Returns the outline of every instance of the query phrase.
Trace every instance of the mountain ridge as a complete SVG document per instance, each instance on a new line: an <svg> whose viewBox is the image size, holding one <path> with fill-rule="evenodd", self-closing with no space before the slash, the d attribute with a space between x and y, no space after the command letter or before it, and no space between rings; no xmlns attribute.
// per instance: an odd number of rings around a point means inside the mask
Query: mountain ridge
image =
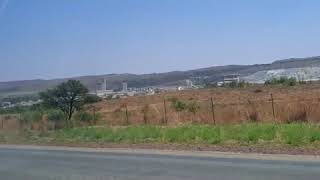
<svg viewBox="0 0 320 180"><path fill-rule="evenodd" d="M121 88L121 83L125 81L128 82L128 87L141 87L160 86L168 84L173 85L178 85L182 80L189 79L195 79L203 81L206 83L210 83L220 81L224 75L233 74L238 74L241 76L246 76L261 71L276 69L284 69L306 67L314 67L312 66L320 67L320 56L312 56L314 57L300 58L292 58L280 60L277 60L269 64L238 65L215 66L183 71L173 71L160 73L142 74L131 74L133 73L115 74L91 75L66 78L59 78L47 80L41 79L0 82L0 95L32 93L36 93L55 86L64 81L70 79L80 80L85 85L92 91L96 90L97 81L103 78L107 79L107 89L116 89Z"/></svg>

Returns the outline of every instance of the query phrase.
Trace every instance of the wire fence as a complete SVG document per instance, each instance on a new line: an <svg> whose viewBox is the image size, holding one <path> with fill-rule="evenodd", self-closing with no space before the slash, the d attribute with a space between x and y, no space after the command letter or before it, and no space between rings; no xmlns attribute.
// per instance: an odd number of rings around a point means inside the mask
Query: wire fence
<svg viewBox="0 0 320 180"><path fill-rule="evenodd" d="M283 123L300 122L309 122L316 123L320 121L320 98L305 98L302 96L277 96L273 94L269 94L261 97L245 96L236 96L232 99L225 100L217 97L195 98L183 98L161 97L147 101L132 101L124 99L110 103L106 103L101 106L91 106L87 109L87 113L92 113L93 117L100 117L95 121L94 125L110 126L115 125L139 125L143 124L162 125L177 125L190 123L215 125L218 124L239 123L254 122L258 123L267 122ZM20 129L27 125L22 122L20 113L13 115L0 115L0 129ZM30 127L34 129L48 129L53 124L45 121L45 114L41 121L28 125ZM90 124L81 124L85 126Z"/></svg>
<svg viewBox="0 0 320 180"><path fill-rule="evenodd" d="M216 102L214 97L198 100L194 99L188 100L184 100L163 98L162 102L152 103L136 103L124 102L123 104L112 110L100 111L103 117L101 123L112 125L145 124L154 124L175 125L183 123L216 124L251 122L318 122L320 119L320 112L317 111L320 109L320 100L316 98L310 99L300 98L278 99L271 93L269 97L259 98L243 97L236 99L232 102Z"/></svg>

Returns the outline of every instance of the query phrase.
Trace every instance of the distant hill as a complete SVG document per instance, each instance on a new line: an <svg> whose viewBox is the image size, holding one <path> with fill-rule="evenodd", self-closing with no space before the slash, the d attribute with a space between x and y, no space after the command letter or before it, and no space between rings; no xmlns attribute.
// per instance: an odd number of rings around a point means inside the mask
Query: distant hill
<svg viewBox="0 0 320 180"><path fill-rule="evenodd" d="M320 67L320 56L315 57L301 58L294 58L274 61L273 63L269 64L241 65L236 65L218 66L185 71L176 71L163 73L143 74L139 75L135 74L110 74L94 76L84 76L71 78L47 80L30 80L20 81L0 82L0 95L17 94L37 93L46 89L51 88L64 81L70 79L74 79L79 80L93 92L96 88L96 82L103 78L107 78L107 89L116 89L121 87L121 83L124 81L128 82L128 87L141 87L154 86L177 85L183 80L188 79L199 79L206 82L216 82L221 80L224 75L233 74L239 74L242 76L247 76L260 71L295 68L308 67Z"/></svg>

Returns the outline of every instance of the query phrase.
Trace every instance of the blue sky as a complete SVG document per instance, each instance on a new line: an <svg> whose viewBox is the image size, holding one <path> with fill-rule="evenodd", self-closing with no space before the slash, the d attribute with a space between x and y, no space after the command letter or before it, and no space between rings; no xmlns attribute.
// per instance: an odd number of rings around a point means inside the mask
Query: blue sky
<svg viewBox="0 0 320 180"><path fill-rule="evenodd" d="M218 65L268 63L277 59L313 56L320 55L319 49L320 45L320 1L316 0L170 0L0 0L0 81L28 79L45 79L86 75L117 73L149 73L191 69Z"/></svg>

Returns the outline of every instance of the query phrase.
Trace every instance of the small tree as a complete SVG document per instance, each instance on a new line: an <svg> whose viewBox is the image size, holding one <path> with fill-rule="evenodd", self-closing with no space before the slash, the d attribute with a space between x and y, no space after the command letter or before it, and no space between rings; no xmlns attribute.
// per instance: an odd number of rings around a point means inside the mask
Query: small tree
<svg viewBox="0 0 320 180"><path fill-rule="evenodd" d="M197 102L194 101L192 102L189 104L188 103L187 110L193 114L192 122L193 121L194 122L196 114L200 108L200 107Z"/></svg>
<svg viewBox="0 0 320 180"><path fill-rule="evenodd" d="M148 122L148 115L150 108L148 104L145 104L142 108L141 112L143 113L143 120L144 124L147 124Z"/></svg>
<svg viewBox="0 0 320 180"><path fill-rule="evenodd" d="M70 127L71 125L71 120L72 116L76 110L79 110L83 106L85 101L85 97L87 96L88 90L80 81L73 80L69 80L69 81L61 83L61 84L54 88L40 93L40 97L42 100L44 105L51 108L55 108L60 110L64 113L66 118L65 118L67 126Z"/></svg>
<svg viewBox="0 0 320 180"><path fill-rule="evenodd" d="M173 107L178 114L178 118L180 121L180 112L184 111L187 107L187 104L182 101L179 100L175 98L170 99L171 102Z"/></svg>

